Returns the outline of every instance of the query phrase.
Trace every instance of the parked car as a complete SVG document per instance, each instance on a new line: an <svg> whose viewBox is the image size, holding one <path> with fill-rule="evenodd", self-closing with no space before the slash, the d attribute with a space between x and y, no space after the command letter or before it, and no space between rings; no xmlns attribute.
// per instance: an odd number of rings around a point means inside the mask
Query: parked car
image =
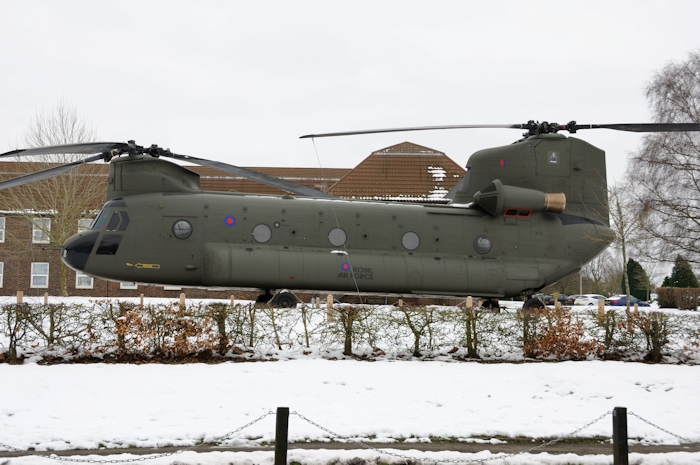
<svg viewBox="0 0 700 465"><path fill-rule="evenodd" d="M575 300L583 295L569 295L565 301L565 304L568 306L575 305Z"/></svg>
<svg viewBox="0 0 700 465"><path fill-rule="evenodd" d="M554 305L554 298L552 294L540 294L535 296L536 297L540 299L545 305ZM563 305L565 305L566 300L569 296L565 294L559 294L558 299L559 302Z"/></svg>
<svg viewBox="0 0 700 465"><path fill-rule="evenodd" d="M605 305L612 306L627 306L627 295L617 295L609 297L605 301ZM650 305L646 302L640 300L633 296L630 296L630 306L634 306L636 304L641 307L649 307Z"/></svg>
<svg viewBox="0 0 700 465"><path fill-rule="evenodd" d="M606 300L606 297L598 294L585 294L581 295L575 300L574 305L580 305L591 306L598 305L598 300L601 299Z"/></svg>

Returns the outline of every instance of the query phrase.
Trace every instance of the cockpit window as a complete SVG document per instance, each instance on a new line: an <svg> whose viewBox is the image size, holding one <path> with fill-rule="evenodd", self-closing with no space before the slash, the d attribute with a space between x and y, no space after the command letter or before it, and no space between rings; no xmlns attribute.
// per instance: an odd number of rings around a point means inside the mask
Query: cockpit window
<svg viewBox="0 0 700 465"><path fill-rule="evenodd" d="M93 222L90 227L90 229L101 229L102 227L105 223L108 217L109 212L108 211L103 209L100 212L95 218Z"/></svg>
<svg viewBox="0 0 700 465"><path fill-rule="evenodd" d="M130 219L128 214L125 210L126 204L122 198L111 200L105 203L100 211L91 224L89 229L102 229L109 219L107 230L114 231L125 231L129 223Z"/></svg>
<svg viewBox="0 0 700 465"><path fill-rule="evenodd" d="M122 235L113 235L105 234L102 239L95 253L99 255L115 255L119 247L121 241L123 237Z"/></svg>
<svg viewBox="0 0 700 465"><path fill-rule="evenodd" d="M107 227L108 232L109 231L113 231L117 230L120 221L120 217L118 212L114 212L111 218Z"/></svg>
<svg viewBox="0 0 700 465"><path fill-rule="evenodd" d="M122 211L120 214L122 219L118 229L120 231L125 231L130 221L129 215L126 211Z"/></svg>
<svg viewBox="0 0 700 465"><path fill-rule="evenodd" d="M106 229L108 231L125 231L130 221L129 214L125 211L116 211L113 212Z"/></svg>

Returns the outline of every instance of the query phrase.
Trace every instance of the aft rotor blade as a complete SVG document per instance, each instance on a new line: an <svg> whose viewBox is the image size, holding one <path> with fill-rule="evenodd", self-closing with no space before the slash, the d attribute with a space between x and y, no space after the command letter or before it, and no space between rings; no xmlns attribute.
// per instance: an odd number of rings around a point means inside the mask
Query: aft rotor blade
<svg viewBox="0 0 700 465"><path fill-rule="evenodd" d="M486 129L490 128L505 129L524 129L528 131L525 135L533 135L558 132L564 130L574 134L581 129L609 129L632 132L667 132L700 131L700 124L690 123L652 123L630 124L578 124L573 121L564 125L554 123L530 121L524 124L500 125L491 124L479 125L461 125L431 126L396 128L363 130L303 135L302 139L307 138L330 137L369 134L450 129Z"/></svg>
<svg viewBox="0 0 700 465"><path fill-rule="evenodd" d="M336 198L335 196L315 189L252 170L221 162L185 155L170 153L160 155L170 157L213 168L258 182L273 187L301 196L305 196L319 198Z"/></svg>
<svg viewBox="0 0 700 465"><path fill-rule="evenodd" d="M0 158L7 157L31 156L38 155L65 154L83 154L106 153L116 149L129 149L129 144L118 142L95 142L93 143L82 143L48 146L14 150L0 154Z"/></svg>
<svg viewBox="0 0 700 465"><path fill-rule="evenodd" d="M586 125L576 124L576 130L581 129L594 129L601 128L640 133L647 132L686 132L700 131L700 124L690 123L644 123L640 124L592 124Z"/></svg>
<svg viewBox="0 0 700 465"><path fill-rule="evenodd" d="M529 124L504 125L485 124L483 125L454 125L432 126L409 127L401 128L376 129L326 133L305 135L300 137L302 139L308 138L329 137L356 135L382 133L404 132L413 131L435 130L452 129L487 129L491 128L504 129L529 129Z"/></svg>
<svg viewBox="0 0 700 465"><path fill-rule="evenodd" d="M103 159L103 155L101 154L92 157L43 170L0 182L0 190L6 189L41 180L50 178L56 176L72 169L80 165Z"/></svg>

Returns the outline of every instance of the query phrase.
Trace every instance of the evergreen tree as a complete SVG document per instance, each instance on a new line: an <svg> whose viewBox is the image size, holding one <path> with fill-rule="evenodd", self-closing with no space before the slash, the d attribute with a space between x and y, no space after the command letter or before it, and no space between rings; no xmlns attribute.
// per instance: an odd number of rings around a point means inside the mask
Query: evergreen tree
<svg viewBox="0 0 700 465"><path fill-rule="evenodd" d="M648 278L646 273L640 263L630 258L627 263L627 271L630 288L630 295L631 295L641 300L648 300ZM621 287L624 295L627 291L625 284L624 275L623 278Z"/></svg>
<svg viewBox="0 0 700 465"><path fill-rule="evenodd" d="M667 287L692 287L694 288L699 287L698 280L693 271L688 261L680 255L675 258L675 263L670 276L665 278L662 286Z"/></svg>

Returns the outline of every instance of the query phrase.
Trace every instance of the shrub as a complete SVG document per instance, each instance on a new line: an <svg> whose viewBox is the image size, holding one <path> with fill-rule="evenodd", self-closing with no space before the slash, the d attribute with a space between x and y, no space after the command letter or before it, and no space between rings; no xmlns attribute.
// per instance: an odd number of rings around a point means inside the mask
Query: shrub
<svg viewBox="0 0 700 465"><path fill-rule="evenodd" d="M656 289L658 296L658 303L661 308L674 308L692 310L696 310L700 304L700 288L676 287L661 287Z"/></svg>
<svg viewBox="0 0 700 465"><path fill-rule="evenodd" d="M526 355L545 358L572 359L583 359L589 356L598 356L604 348L596 339L589 339L586 335L583 322L574 316L569 309L562 308L548 309L534 311L531 315L524 315L524 321L527 321L529 336L524 339L524 351Z"/></svg>

